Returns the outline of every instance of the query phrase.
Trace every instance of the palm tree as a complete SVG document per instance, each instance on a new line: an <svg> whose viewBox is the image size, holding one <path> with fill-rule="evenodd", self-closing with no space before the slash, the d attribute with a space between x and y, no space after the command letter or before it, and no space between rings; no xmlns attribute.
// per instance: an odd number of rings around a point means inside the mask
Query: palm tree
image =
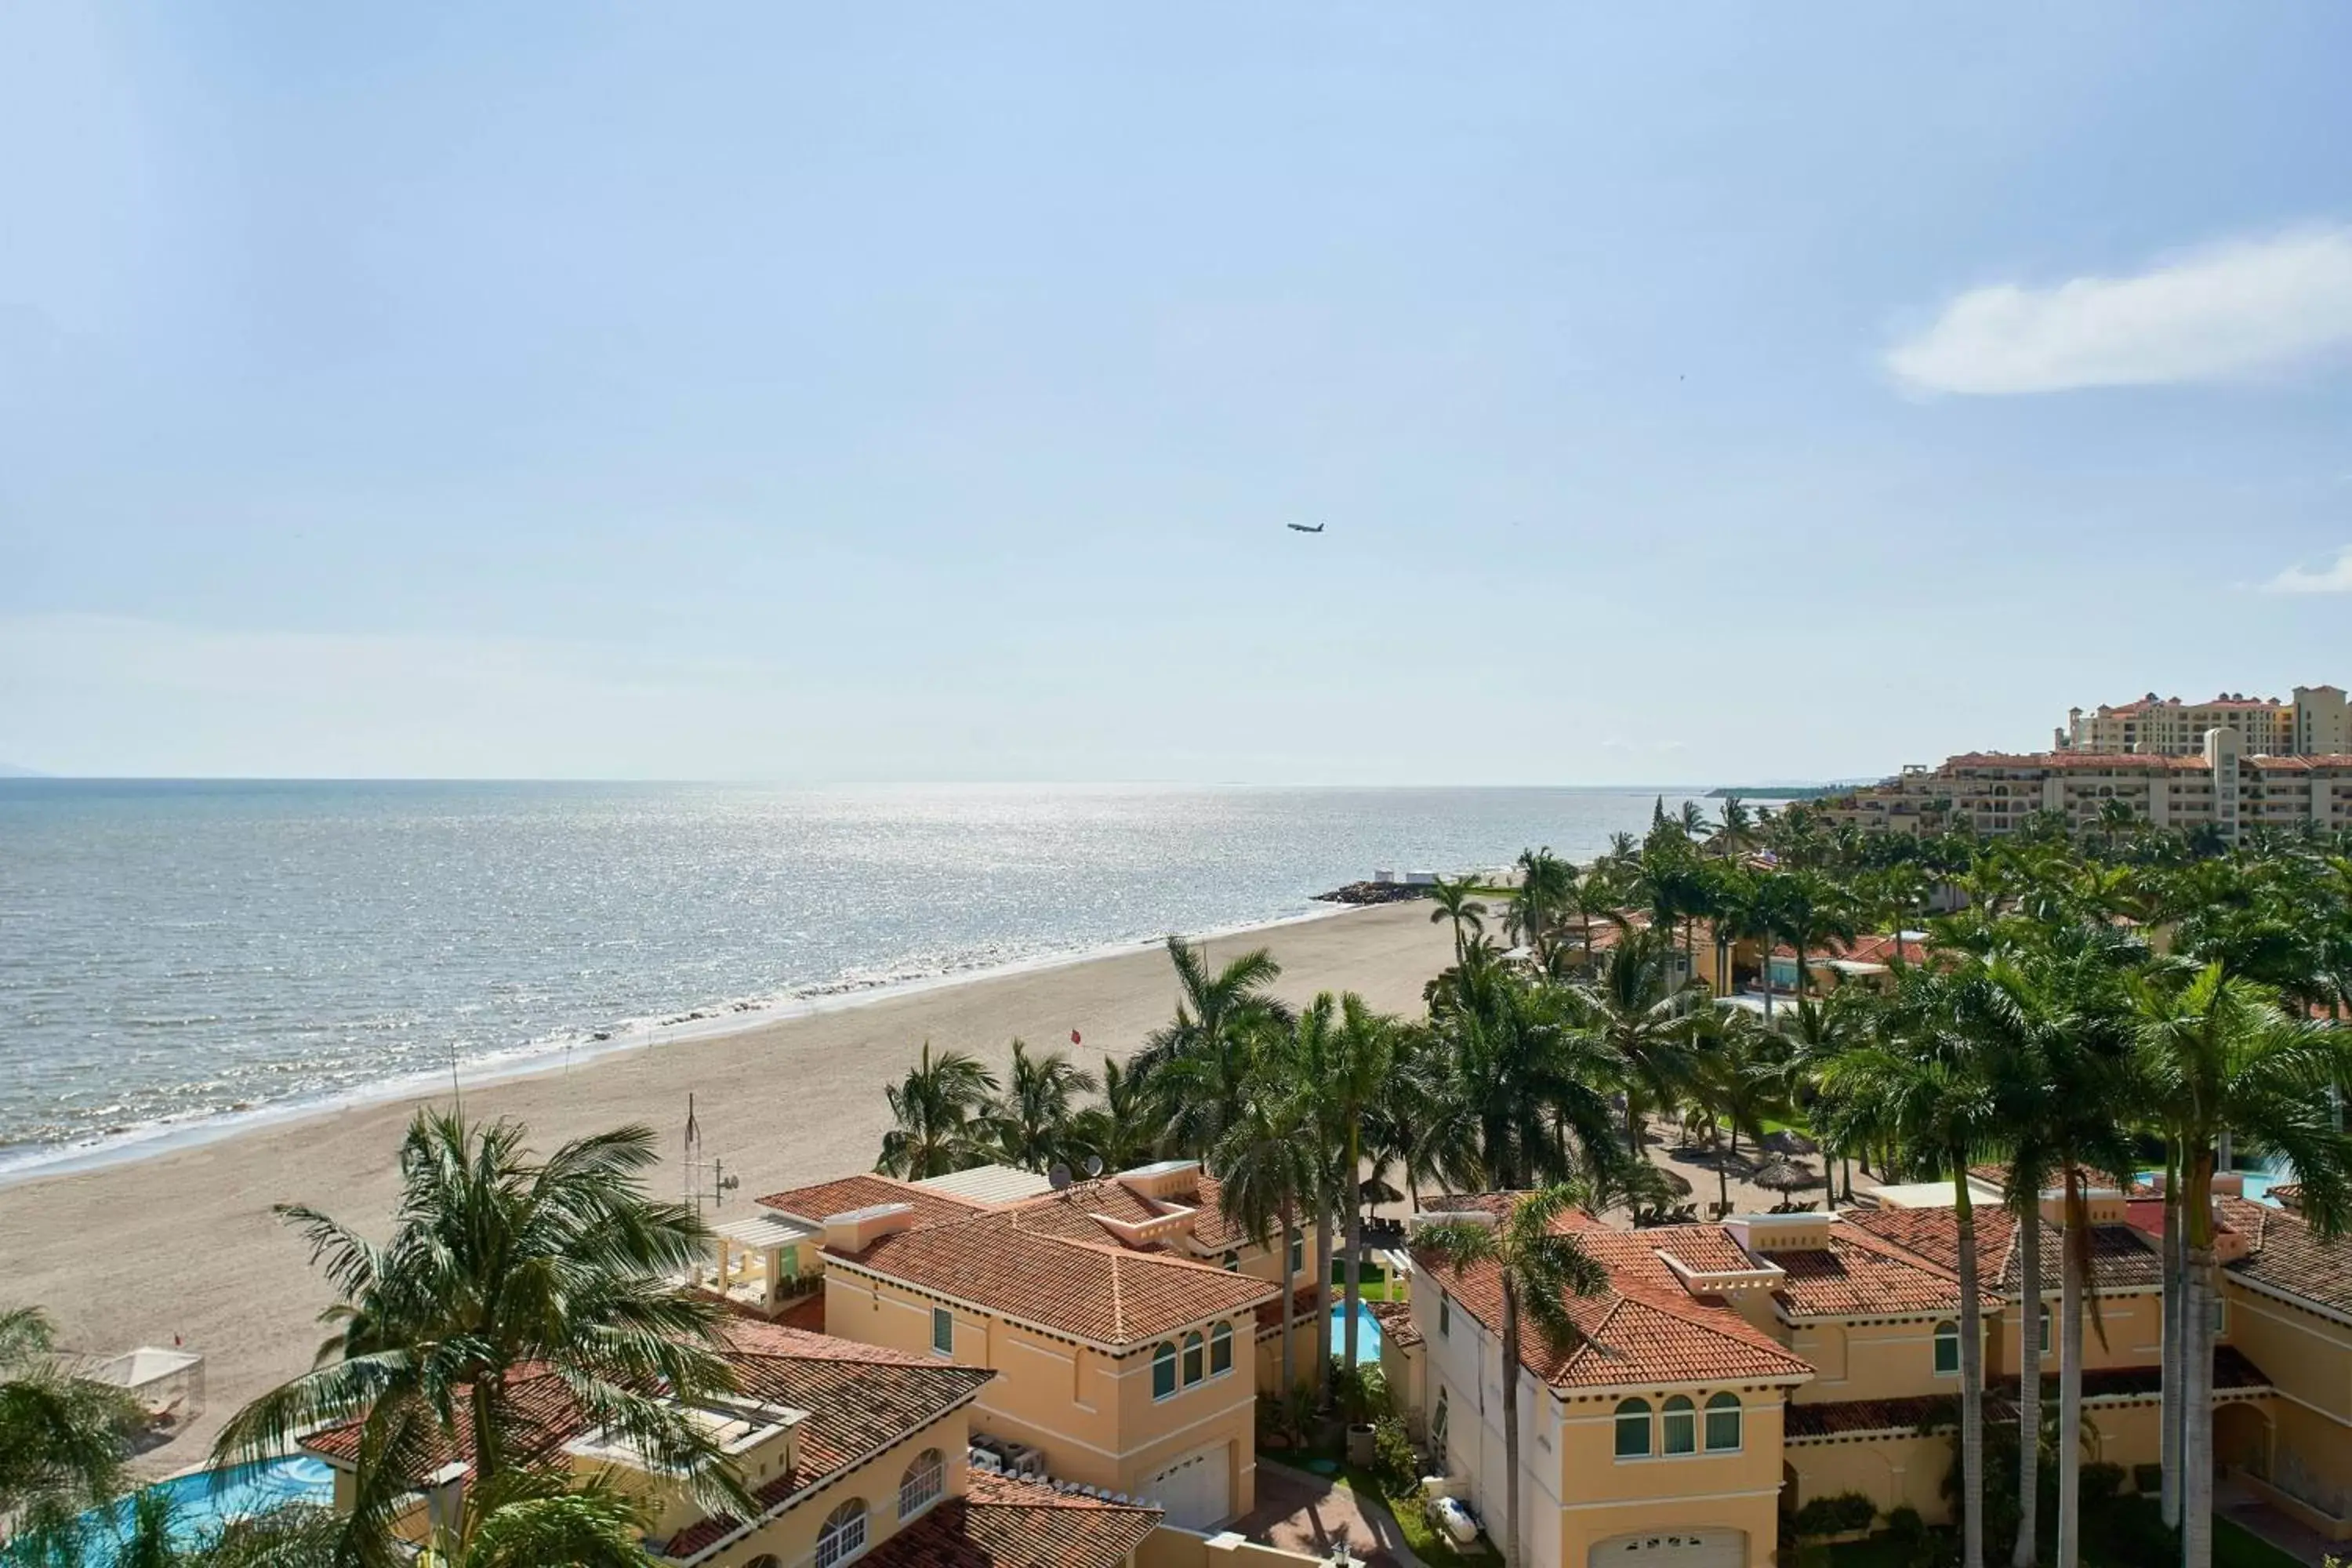
<svg viewBox="0 0 2352 1568"><path fill-rule="evenodd" d="M1130 1060L1130 1068L1144 1074L1163 1117L1167 1141L1181 1153L1199 1154L1216 1145L1226 1127L1238 1119L1258 1036L1286 1026L1291 1014L1268 990L1282 971L1264 948L1243 953L1212 974L1208 967L1205 946L1192 946L1171 935L1166 944L1179 984L1180 997L1173 1021L1149 1036L1143 1048Z"/></svg>
<svg viewBox="0 0 2352 1568"><path fill-rule="evenodd" d="M1493 1267L1498 1276L1501 1301L1499 1333L1506 1475L1506 1507L1501 1545L1505 1568L1516 1568L1520 1560L1521 1476L1518 1415L1523 1316L1532 1321L1544 1345L1555 1357L1568 1354L1583 1338L1568 1304L1570 1299L1601 1295L1610 1288L1607 1271L1559 1223L1583 1202L1580 1189L1561 1184L1520 1198L1494 1224L1476 1223L1466 1218L1423 1226L1417 1236L1418 1251L1457 1272Z"/></svg>
<svg viewBox="0 0 2352 1568"><path fill-rule="evenodd" d="M1279 1062L1259 1067L1260 1079L1243 1099L1241 1114L1228 1124L1206 1161L1208 1170L1219 1179L1220 1213L1263 1247L1268 1244L1270 1232L1279 1229L1278 1276L1282 1289L1279 1362L1282 1395L1286 1400L1297 1387L1292 1343L1295 1310L1290 1262L1295 1251L1298 1214L1312 1200L1316 1186L1308 1108L1281 1074Z"/></svg>
<svg viewBox="0 0 2352 1568"><path fill-rule="evenodd" d="M229 1420L215 1445L217 1460L238 1463L285 1450L296 1435L325 1424L359 1423L359 1506L347 1528L381 1540L438 1445L470 1443L469 1508L510 1496L540 1457L526 1447L535 1428L514 1405L514 1374L529 1365L547 1368L587 1420L621 1438L706 1507L750 1514L755 1507L723 1451L689 1415L688 1405L732 1387L732 1373L715 1345L721 1308L670 1283L700 1260L709 1233L691 1209L646 1197L639 1175L657 1162L652 1131L637 1125L568 1142L543 1161L533 1160L520 1122L467 1123L459 1113L423 1110L412 1122L397 1156L404 1191L392 1239L380 1247L349 1226L303 1205L279 1205L275 1212L307 1240L341 1299L320 1319L338 1327L313 1370L255 1399Z"/></svg>
<svg viewBox="0 0 2352 1568"><path fill-rule="evenodd" d="M1569 903L1577 881L1575 868L1554 855L1549 847L1523 851L1517 860L1521 880L1507 910L1505 925L1515 940L1528 943L1540 964L1547 962L1555 941L1558 919Z"/></svg>
<svg viewBox="0 0 2352 1568"><path fill-rule="evenodd" d="M1068 1143L1074 1155L1099 1159L1107 1171L1129 1170L1150 1160L1158 1147L1160 1125L1141 1074L1106 1056L1099 1081L1101 1098L1099 1103L1078 1110L1069 1120Z"/></svg>
<svg viewBox="0 0 2352 1568"><path fill-rule="evenodd" d="M13 1523L22 1538L37 1544L72 1537L81 1511L100 1505L117 1493L136 1412L117 1390L64 1375L57 1365L54 1325L39 1308L0 1309L0 1522Z"/></svg>
<svg viewBox="0 0 2352 1568"><path fill-rule="evenodd" d="M1709 1008L1693 1016L1694 1038L1699 1047L1691 1054L1687 1079L1702 1106L1730 1132L1729 1156L1737 1159L1740 1134L1745 1131L1762 1140L1762 1118L1785 1110L1786 1062L1790 1053L1788 1041L1743 1008ZM1727 1162L1717 1155L1719 1198L1727 1207Z"/></svg>
<svg viewBox="0 0 2352 1568"><path fill-rule="evenodd" d="M884 1137L876 1171L904 1179L919 1181L986 1163L988 1099L998 1088L998 1080L970 1055L950 1049L935 1057L926 1040L918 1064L899 1084L885 1088L886 1098L896 1124Z"/></svg>
<svg viewBox="0 0 2352 1568"><path fill-rule="evenodd" d="M1318 1120L1329 1129L1329 1142L1337 1146L1345 1215L1342 1252L1345 1282L1342 1365L1351 1377L1358 1364L1362 1205L1358 1189L1365 1146L1365 1130L1397 1065L1399 1026L1395 1019L1371 1012L1359 994L1348 992L1339 1001L1339 1026L1330 1037L1317 1077L1302 1086L1312 1099ZM1328 999L1318 997L1318 1007Z"/></svg>
<svg viewBox="0 0 2352 1568"><path fill-rule="evenodd" d="M1849 898L1838 885L1815 871L1780 873L1766 879L1772 889L1768 901L1769 928L1774 936L1790 943L1794 952L1797 992L1803 994L1808 954L1833 940L1851 943L1858 933Z"/></svg>
<svg viewBox="0 0 2352 1568"><path fill-rule="evenodd" d="M1590 977L1569 991L1575 1020L1599 1041L1614 1063L1626 1100L1624 1134L1629 1153L1641 1158L1641 1126L1645 1110L1667 1109L1687 1081L1692 1064L1692 992L1675 974L1671 935L1654 929L1645 931L1626 931Z"/></svg>
<svg viewBox="0 0 2352 1568"><path fill-rule="evenodd" d="M1754 850L1759 841L1753 814L1738 795L1725 797L1719 810L1719 820L1709 842L1709 848L1720 856L1736 858Z"/></svg>
<svg viewBox="0 0 2352 1568"><path fill-rule="evenodd" d="M2184 1568L2210 1568L2212 1553L2212 1301L2216 1291L2212 1200L2219 1144L2227 1134L2285 1156L2303 1185L2303 1219L2323 1237L2339 1236L2352 1212L2352 1141L2336 1127L2327 1090L2352 1080L2352 1040L2343 1032L2287 1016L2263 988L2215 961L2179 980L2161 974L2137 992L2138 1089L2155 1123L2176 1147L2183 1238L2181 1503Z"/></svg>
<svg viewBox="0 0 2352 1568"><path fill-rule="evenodd" d="M1003 1093L989 1113L998 1151L1008 1163L1034 1171L1044 1171L1073 1152L1074 1096L1096 1091L1095 1077L1074 1064L1060 1050L1032 1057L1022 1040L1015 1038Z"/></svg>
<svg viewBox="0 0 2352 1568"><path fill-rule="evenodd" d="M1466 876L1454 881L1439 879L1430 887L1434 907L1430 914L1431 923L1452 921L1457 966L1465 962L1465 932L1483 933L1487 906L1475 898L1477 888L1475 879Z"/></svg>
<svg viewBox="0 0 2352 1568"><path fill-rule="evenodd" d="M1843 1147L1875 1141L1895 1147L1913 1166L1947 1172L1953 1183L1958 1259L1963 1530L1963 1568L1984 1568L1981 1304L1969 1163L1994 1146L1999 1126L1997 1100L1967 1025L1972 1000L1963 994L1970 977L1916 968L1904 973L1881 1021L1881 1040L1849 1052L1826 1065L1822 1081L1828 1126Z"/></svg>
<svg viewBox="0 0 2352 1568"><path fill-rule="evenodd" d="M1423 1140L1432 1172L1463 1189L1515 1190L1612 1166L1621 1159L1611 1131L1612 1112L1602 1089L1620 1070L1605 1046L1590 1032L1569 1026L1560 993L1496 968L1462 975L1464 984L1438 995L1429 1024L1432 1071Z"/></svg>

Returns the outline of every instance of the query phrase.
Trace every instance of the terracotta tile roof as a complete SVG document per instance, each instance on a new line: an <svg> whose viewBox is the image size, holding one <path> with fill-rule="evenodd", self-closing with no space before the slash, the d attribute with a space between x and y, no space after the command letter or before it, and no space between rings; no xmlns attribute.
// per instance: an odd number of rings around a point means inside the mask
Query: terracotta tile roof
<svg viewBox="0 0 2352 1568"><path fill-rule="evenodd" d="M887 1204L908 1204L914 1208L914 1223L919 1226L950 1222L982 1211L985 1205L878 1174L862 1173L774 1193L756 1199L758 1205L816 1223L829 1216Z"/></svg>
<svg viewBox="0 0 2352 1568"><path fill-rule="evenodd" d="M1133 1553L1160 1523L1161 1510L1069 1496L1045 1486L972 1470L965 1496L945 1500L919 1520L874 1548L864 1560L878 1568L1112 1568Z"/></svg>
<svg viewBox="0 0 2352 1568"><path fill-rule="evenodd" d="M1257 1306L1255 1316L1259 1338L1277 1331L1281 1328L1283 1301L1280 1296L1270 1296ZM1297 1288L1289 1298L1294 1324L1304 1320L1311 1326L1317 1308L1316 1288L1309 1285Z"/></svg>
<svg viewBox="0 0 2352 1568"><path fill-rule="evenodd" d="M1958 1263L1958 1223L1955 1210L1941 1208L1850 1210L1841 1221L1957 1277ZM2095 1226L2092 1235L2093 1285L2101 1291L2140 1289L2161 1284L2161 1259L2132 1225ZM2022 1259L2016 1247L2017 1222L2006 1209L1982 1205L1973 1210L1980 1279L1986 1287L2011 1299L2023 1294ZM2040 1258L2044 1293L2059 1289L2062 1279L2062 1232L2044 1221L2041 1226Z"/></svg>
<svg viewBox="0 0 2352 1568"><path fill-rule="evenodd" d="M1760 1255L1783 1270L1787 1279L1774 1299L1792 1317L1883 1317L1958 1310L1961 1298L1956 1275L1842 1221L1831 1226L1828 1246L1821 1250L1778 1251ZM1988 1310L1998 1310L1998 1296L1980 1286L1979 1303Z"/></svg>
<svg viewBox="0 0 2352 1568"><path fill-rule="evenodd" d="M1569 1387L1748 1379L1810 1379L1813 1369L1718 1301L1690 1297L1678 1284L1659 1284L1664 1270L1647 1239L1656 1233L1596 1230L1576 1224L1579 1238L1612 1272L1612 1289L1601 1296L1568 1301L1568 1311L1584 1339L1564 1355L1555 1354L1529 1325L1523 1331L1522 1361L1532 1373L1555 1386ZM1423 1279L1441 1287L1490 1331L1500 1331L1499 1273L1491 1263L1459 1271L1416 1251ZM1664 1227L1697 1231L1709 1227Z"/></svg>
<svg viewBox="0 0 2352 1568"><path fill-rule="evenodd" d="M2250 1233L2252 1249L2247 1257L2227 1265L2227 1273L2280 1293L2291 1295L2338 1313L2352 1315L2352 1237L2323 1240L2301 1215L2243 1199L2220 1199L2223 1218L2231 1229Z"/></svg>
<svg viewBox="0 0 2352 1568"><path fill-rule="evenodd" d="M1957 1408L1957 1393L1877 1400L1792 1402L1786 1408L1784 1436L1790 1440L1884 1431L1915 1431L1930 1420L1949 1419ZM2144 1366L2085 1370L2083 1393L2086 1399L2150 1397L2161 1391L2160 1367ZM2273 1387L2268 1375L2233 1346L2221 1345L2216 1347L2213 1387L2216 1394L2245 1394ZM1987 1423L2015 1421L2020 1380L2013 1376L1989 1384L1985 1412ZM2043 1377L2045 1407L2055 1402L2058 1380L2054 1373Z"/></svg>
<svg viewBox="0 0 2352 1568"><path fill-rule="evenodd" d="M920 1357L887 1361L829 1353L747 1354L734 1359L743 1395L811 1412L797 1429L793 1466L769 1478L752 1494L765 1510L779 1509L792 1498L884 1447L902 1441L977 1395L993 1373ZM730 1516L715 1516L689 1524L659 1548L659 1554L676 1561L689 1558L724 1539L740 1527Z"/></svg>
<svg viewBox="0 0 2352 1568"><path fill-rule="evenodd" d="M1069 1211L1050 1206L982 1214L953 1224L904 1231L882 1237L849 1260L881 1276L1085 1340L1114 1346L1152 1340L1180 1328L1251 1309L1279 1292L1273 1283L1160 1252L1135 1251L1104 1241L1072 1238Z"/></svg>
<svg viewBox="0 0 2352 1568"><path fill-rule="evenodd" d="M742 1396L809 1412L796 1431L796 1463L756 1489L753 1496L770 1509L870 1453L911 1436L976 1396L994 1373L730 1317L721 1326ZM562 1381L545 1368L525 1368L509 1381L521 1439L514 1458L526 1466L548 1461L589 1425ZM724 1517L697 1521L658 1548L666 1557L685 1559L726 1537L736 1526ZM301 1446L323 1457L352 1462L357 1456L361 1425L354 1421L310 1436ZM469 1406L460 1401L455 1440L440 1440L425 1461L430 1468L471 1457Z"/></svg>
<svg viewBox="0 0 2352 1568"><path fill-rule="evenodd" d="M1398 1301L1375 1301L1365 1304L1381 1328L1384 1343L1393 1343L1402 1349L1424 1344L1424 1336L1413 1321L1409 1302Z"/></svg>

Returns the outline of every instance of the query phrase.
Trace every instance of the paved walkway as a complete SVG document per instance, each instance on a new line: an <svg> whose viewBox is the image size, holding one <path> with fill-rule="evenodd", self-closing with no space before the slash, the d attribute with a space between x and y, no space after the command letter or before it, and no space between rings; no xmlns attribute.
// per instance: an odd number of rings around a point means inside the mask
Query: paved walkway
<svg viewBox="0 0 2352 1568"><path fill-rule="evenodd" d="M2331 1552L2343 1556L2346 1543L2329 1542L2326 1537L2263 1500L2251 1489L2226 1477L2217 1479L2214 1496L2214 1511L2303 1562L2317 1568Z"/></svg>
<svg viewBox="0 0 2352 1568"><path fill-rule="evenodd" d="M1351 1557L1371 1568L1425 1568L1407 1546L1393 1518L1378 1500L1362 1496L1335 1480L1270 1460L1261 1451L1256 1469L1256 1508L1226 1528L1278 1548L1328 1559L1335 1546L1344 1543Z"/></svg>

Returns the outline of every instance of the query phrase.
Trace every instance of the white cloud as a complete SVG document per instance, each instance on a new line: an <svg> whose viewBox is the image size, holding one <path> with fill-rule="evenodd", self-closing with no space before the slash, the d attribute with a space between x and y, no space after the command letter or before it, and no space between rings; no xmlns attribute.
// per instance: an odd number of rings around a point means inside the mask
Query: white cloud
<svg viewBox="0 0 2352 1568"><path fill-rule="evenodd" d="M1924 331L1889 350L1885 365L1899 381L1916 390L1974 395L2034 394L2097 386L2153 385L2241 380L2285 370L2352 349L2352 229L2329 227L2217 245L2126 277L2084 276L2044 289L2001 284L1972 289L1953 298Z"/></svg>
<svg viewBox="0 0 2352 1568"><path fill-rule="evenodd" d="M2271 580L2265 586L2272 592L2288 594L2352 594L2352 545L2339 551L2332 565L2312 570L2299 564L2291 566Z"/></svg>

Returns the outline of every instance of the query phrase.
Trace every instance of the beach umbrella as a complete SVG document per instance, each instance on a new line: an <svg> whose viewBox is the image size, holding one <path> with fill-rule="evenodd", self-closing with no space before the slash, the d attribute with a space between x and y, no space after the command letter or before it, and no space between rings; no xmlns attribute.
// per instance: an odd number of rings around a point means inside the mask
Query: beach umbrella
<svg viewBox="0 0 2352 1568"><path fill-rule="evenodd" d="M1692 1183L1679 1172L1654 1165L1650 1167L1661 1180L1659 1184L1672 1195L1677 1197L1687 1197L1694 1190Z"/></svg>
<svg viewBox="0 0 2352 1568"><path fill-rule="evenodd" d="M1784 1156L1801 1156L1819 1153L1819 1146L1811 1139L1792 1130L1780 1130L1766 1135L1761 1143L1769 1152Z"/></svg>
<svg viewBox="0 0 2352 1568"><path fill-rule="evenodd" d="M1376 1175L1361 1181L1359 1185L1359 1202L1362 1204L1380 1205L1402 1201L1407 1194Z"/></svg>
<svg viewBox="0 0 2352 1568"><path fill-rule="evenodd" d="M1750 1178L1756 1184L1786 1194L1821 1185L1822 1179L1803 1165L1781 1157L1768 1163Z"/></svg>

